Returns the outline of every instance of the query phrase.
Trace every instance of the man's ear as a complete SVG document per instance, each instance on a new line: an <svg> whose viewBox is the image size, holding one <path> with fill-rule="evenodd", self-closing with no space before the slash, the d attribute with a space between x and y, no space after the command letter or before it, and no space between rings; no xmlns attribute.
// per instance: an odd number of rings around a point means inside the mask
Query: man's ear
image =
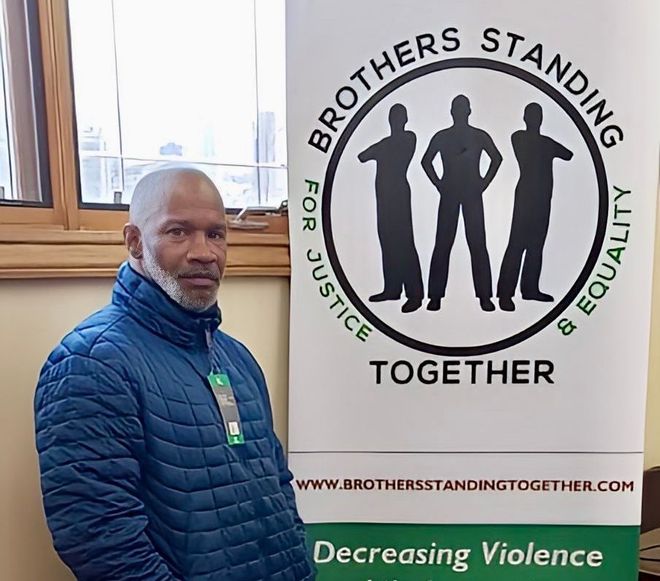
<svg viewBox="0 0 660 581"><path fill-rule="evenodd" d="M141 233L138 227L129 223L124 226L123 232L125 244L131 257L135 259L141 259L143 255L142 240Z"/></svg>

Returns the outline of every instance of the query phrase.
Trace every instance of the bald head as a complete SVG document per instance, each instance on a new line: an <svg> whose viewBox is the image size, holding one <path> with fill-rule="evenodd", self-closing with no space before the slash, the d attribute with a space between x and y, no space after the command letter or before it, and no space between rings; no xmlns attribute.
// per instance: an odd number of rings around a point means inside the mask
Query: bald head
<svg viewBox="0 0 660 581"><path fill-rule="evenodd" d="M207 175L198 170L190 168L169 168L152 172L141 178L135 188L130 205L129 216L129 222L142 230L151 218L166 207L171 196L180 190L195 190L201 185L205 185L216 193L221 203L221 196L214 184Z"/></svg>
<svg viewBox="0 0 660 581"><path fill-rule="evenodd" d="M226 261L226 237L227 229L224 205L218 189L204 173L197 170L185 168L173 168L156 171L142 178L135 188L130 208L129 222L124 229L125 242L130 254L129 260L134 269L151 279L179 304L190 310L203 310L214 304Z"/></svg>

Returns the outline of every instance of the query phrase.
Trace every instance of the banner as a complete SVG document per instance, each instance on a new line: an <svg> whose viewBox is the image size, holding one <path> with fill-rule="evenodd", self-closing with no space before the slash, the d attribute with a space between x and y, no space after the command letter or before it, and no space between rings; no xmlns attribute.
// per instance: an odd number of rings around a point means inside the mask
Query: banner
<svg viewBox="0 0 660 581"><path fill-rule="evenodd" d="M569 579L636 580L655 221L660 147L659 2L652 0L557 0L551 4L520 0L287 0L287 73L291 257L290 460L301 515L308 526L320 580Z"/></svg>

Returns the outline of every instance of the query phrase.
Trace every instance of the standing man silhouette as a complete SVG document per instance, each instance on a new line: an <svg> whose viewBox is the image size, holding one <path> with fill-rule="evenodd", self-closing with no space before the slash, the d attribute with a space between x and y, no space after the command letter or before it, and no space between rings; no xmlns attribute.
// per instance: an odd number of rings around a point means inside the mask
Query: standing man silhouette
<svg viewBox="0 0 660 581"><path fill-rule="evenodd" d="M415 311L421 307L424 292L418 255L414 241L411 202L411 189L407 177L407 172L416 147L416 137L414 133L404 129L408 120L406 108L400 104L395 104L390 108L389 119L391 134L368 148L358 155L359 162L373 160L377 162L375 187L376 191L377 230L381 248L384 285L383 291L368 298L372 302L400 299L402 288L404 288L407 299L401 309L403 313Z"/></svg>
<svg viewBox="0 0 660 581"><path fill-rule="evenodd" d="M459 216L462 211L467 242L470 252L475 293L484 311L493 311L491 269L486 243L482 195L492 181L502 161L502 156L487 133L468 124L468 118L471 112L469 99L463 95L459 95L452 100L451 112L454 122L453 126L435 133L422 160L422 167L440 195L435 247L433 252L430 269L428 295L430 300L426 309L433 311L439 310L446 290L451 250L455 239ZM490 159L489 167L484 178L480 172L480 159L484 151ZM439 152L443 168L442 178L438 177L432 162Z"/></svg>
<svg viewBox="0 0 660 581"><path fill-rule="evenodd" d="M510 237L500 270L497 293L501 310L509 311L516 310L512 299L519 278L523 253L525 255L520 284L522 299L549 302L555 300L552 296L540 291L539 283L542 266L543 247L548 233L553 185L553 162L555 158L570 160L574 154L565 147L547 136L539 134L544 112L539 104L531 103L526 106L524 113L526 129L515 132L511 139L520 170L520 176L516 188Z"/></svg>

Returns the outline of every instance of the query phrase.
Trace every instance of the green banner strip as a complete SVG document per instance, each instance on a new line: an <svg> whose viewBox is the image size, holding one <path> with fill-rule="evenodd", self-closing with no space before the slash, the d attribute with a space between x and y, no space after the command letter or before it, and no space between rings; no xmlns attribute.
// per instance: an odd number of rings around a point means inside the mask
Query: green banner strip
<svg viewBox="0 0 660 581"><path fill-rule="evenodd" d="M569 580L632 581L637 580L639 535L639 527L611 526L498 525L335 524L307 525L310 545L318 571L318 581L437 581L448 579L465 579L481 581L522 581Z"/></svg>

